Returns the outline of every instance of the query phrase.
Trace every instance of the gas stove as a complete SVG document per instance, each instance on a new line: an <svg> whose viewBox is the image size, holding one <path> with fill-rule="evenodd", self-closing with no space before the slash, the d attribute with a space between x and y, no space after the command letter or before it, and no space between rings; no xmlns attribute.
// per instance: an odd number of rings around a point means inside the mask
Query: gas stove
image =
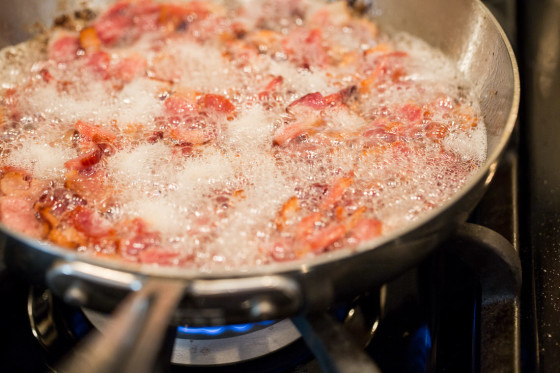
<svg viewBox="0 0 560 373"><path fill-rule="evenodd" d="M560 332L558 325L560 290L560 262L558 253L560 210L560 175L557 171L559 128L555 122L559 116L560 72L559 3L552 0L537 0L529 4L503 0L490 0L485 2L496 15L515 47L520 64L524 85L520 122L489 190L466 224L460 227L458 232L423 262L392 281L344 304L333 305L327 315L311 315L305 320L272 320L265 323L203 328L169 327L157 366L161 372L238 371L281 372L351 371L352 359L360 364L361 352L383 372L513 372L556 371L560 349ZM10 372L52 372L64 356L70 355L81 339L94 328L103 329L104 316L89 310L71 307L45 289L33 286L0 265L0 370ZM348 344L360 353L352 354Z"/></svg>
<svg viewBox="0 0 560 373"><path fill-rule="evenodd" d="M362 295L348 304L333 306L330 316L358 346L363 347L366 353L383 372L472 371L498 363L502 367L519 368L519 328L515 318L518 313L518 298L515 292L520 273L514 262L510 268L503 259L513 252L513 246L493 231L474 225L465 225L464 231L423 263L382 287ZM302 372L321 372L325 357L317 357L316 349L307 347L309 336L303 338L290 319L252 324L202 328L171 328L161 353L163 371L178 372L219 371ZM3 361L8 371L53 371L60 359L71 351L79 340L94 327L103 331L105 316L90 310L71 307L52 295L49 290L32 287L11 274L4 274L2 297L12 301L3 311L4 317L14 323L3 323ZM333 332L321 317L308 317L308 323L320 337ZM478 235L497 241L473 249L472 235ZM479 251L479 258L465 259L465 252ZM500 333L484 332L489 324ZM335 347L347 342L334 339ZM495 283L490 290L482 283ZM491 271L485 270L481 257Z"/></svg>

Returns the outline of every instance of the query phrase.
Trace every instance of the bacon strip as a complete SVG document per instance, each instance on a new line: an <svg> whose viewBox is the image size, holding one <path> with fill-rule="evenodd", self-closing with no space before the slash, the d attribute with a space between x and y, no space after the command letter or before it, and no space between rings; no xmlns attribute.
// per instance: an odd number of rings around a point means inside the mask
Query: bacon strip
<svg viewBox="0 0 560 373"><path fill-rule="evenodd" d="M70 160L64 163L65 168L69 170L83 171L90 168L100 162L102 158L102 154L101 148L97 147L96 148L86 153L82 154L77 157Z"/></svg>
<svg viewBox="0 0 560 373"><path fill-rule="evenodd" d="M76 229L89 237L95 238L99 238L111 235L114 231L112 223L100 215L96 211L83 207L78 207L73 213L73 222Z"/></svg>
<svg viewBox="0 0 560 373"><path fill-rule="evenodd" d="M24 198L20 197L0 197L0 220L7 226L12 229L30 237L36 238L40 238L44 235L44 230L42 225L37 218L31 202Z"/></svg>
<svg viewBox="0 0 560 373"><path fill-rule="evenodd" d="M83 29L80 33L79 38L80 46L88 53L94 53L99 51L101 47L101 41L98 37L95 28L90 26Z"/></svg>
<svg viewBox="0 0 560 373"><path fill-rule="evenodd" d="M343 177L335 181L332 187L319 206L322 210L326 210L330 209L336 205L341 199L346 190L353 184L353 177Z"/></svg>
<svg viewBox="0 0 560 373"><path fill-rule="evenodd" d="M111 142L115 141L116 137L114 133L107 129L101 126L88 123L78 120L74 126L81 136L87 139L97 143L102 142Z"/></svg>
<svg viewBox="0 0 560 373"><path fill-rule="evenodd" d="M296 255L300 257L310 252L319 252L324 250L346 235L346 229L343 224L334 223L326 227L315 232L314 234L307 237L298 246L296 250Z"/></svg>

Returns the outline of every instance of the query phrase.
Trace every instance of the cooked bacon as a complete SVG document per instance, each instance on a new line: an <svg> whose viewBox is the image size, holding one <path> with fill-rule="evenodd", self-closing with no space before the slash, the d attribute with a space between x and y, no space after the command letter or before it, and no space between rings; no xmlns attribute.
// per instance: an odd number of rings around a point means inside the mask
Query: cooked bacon
<svg viewBox="0 0 560 373"><path fill-rule="evenodd" d="M435 122L431 122L425 127L426 135L426 136L435 142L439 142L448 135L449 130L447 125L442 124L442 123Z"/></svg>
<svg viewBox="0 0 560 373"><path fill-rule="evenodd" d="M274 134L273 140L274 144L281 146L285 146L289 143L294 139L307 133L319 124L321 120L319 116L315 117L308 118L308 120L303 122L297 122L289 125L285 125L276 130Z"/></svg>
<svg viewBox="0 0 560 373"><path fill-rule="evenodd" d="M44 235L44 230L42 225L36 216L36 212L33 208L33 203L26 198L20 197L4 196L6 197L0 197L0 220L8 227L22 234L35 238L40 238Z"/></svg>
<svg viewBox="0 0 560 373"><path fill-rule="evenodd" d="M100 162L103 154L102 150L98 146L92 150L68 161L64 163L65 168L69 170L83 171L90 168Z"/></svg>
<svg viewBox="0 0 560 373"><path fill-rule="evenodd" d="M211 114L226 115L226 116L230 115L234 113L236 109L234 105L225 97L221 95L213 94L205 94L197 101L200 106L206 113Z"/></svg>
<svg viewBox="0 0 560 373"><path fill-rule="evenodd" d="M374 89L377 86L387 81L397 83L404 74L403 68L401 65L401 59L408 55L406 52L398 51L385 53L380 56L374 54L373 63L372 61L373 69L368 68L369 72L368 77L360 82L360 93L367 93Z"/></svg>
<svg viewBox="0 0 560 373"><path fill-rule="evenodd" d="M306 237L303 241L303 243L297 250L298 256L302 256L310 251L314 252L318 252L323 251L333 244L337 241L343 238L346 234L346 227L342 224L334 223L330 225L315 232L310 236Z"/></svg>
<svg viewBox="0 0 560 373"><path fill-rule="evenodd" d="M336 107L334 106L347 105L353 103L357 101L358 91L356 86L352 85L339 91L339 92L329 95L324 98L325 104L327 106Z"/></svg>
<svg viewBox="0 0 560 373"><path fill-rule="evenodd" d="M139 262L147 264L155 264L168 266L178 264L179 257L179 253L165 248L156 246L152 246L145 249L139 252L138 257Z"/></svg>
<svg viewBox="0 0 560 373"><path fill-rule="evenodd" d="M160 24L169 31L186 30L189 24L207 17L211 13L206 3L198 1L192 1L182 4L164 4L160 10L158 19Z"/></svg>
<svg viewBox="0 0 560 373"><path fill-rule="evenodd" d="M90 26L83 29L80 33L79 37L79 41L81 48L85 50L87 54L88 53L92 53L99 52L101 45L101 41L98 37L95 28Z"/></svg>
<svg viewBox="0 0 560 373"><path fill-rule="evenodd" d="M65 188L55 188L57 189L47 191L47 193L44 193L34 207L40 214L47 213L51 214L57 219L68 212L73 210L77 207L86 205L87 201ZM50 217L46 220L52 220Z"/></svg>
<svg viewBox="0 0 560 373"><path fill-rule="evenodd" d="M261 53L265 53L269 55L273 55L282 51L282 41L283 37L281 33L272 30L264 29L254 31L247 35L245 40L252 45Z"/></svg>
<svg viewBox="0 0 560 373"><path fill-rule="evenodd" d="M287 112L291 114L299 113L301 110L301 108L313 109L314 110L319 111L325 108L327 104L327 102L321 93L317 92L313 92L315 93L310 93L292 102L286 109Z"/></svg>
<svg viewBox="0 0 560 373"><path fill-rule="evenodd" d="M397 114L399 115L409 123L412 124L419 124L422 119L423 111L421 107L413 103L407 103L397 109Z"/></svg>
<svg viewBox="0 0 560 373"><path fill-rule="evenodd" d="M311 234L319 223L323 217L321 213L315 212L302 218L295 228L294 236L297 241Z"/></svg>
<svg viewBox="0 0 560 373"><path fill-rule="evenodd" d="M294 139L302 135L310 133L317 127L323 123L322 113L326 110L339 110L342 108L349 110L345 103L353 99L356 91L355 87L348 87L338 92L325 97L319 92L310 93L294 101L287 106L286 111L294 118L293 122L286 124L275 131L273 139L274 144L281 146L286 146Z"/></svg>
<svg viewBox="0 0 560 373"><path fill-rule="evenodd" d="M325 210L330 209L336 205L342 198L343 195L346 191L353 183L354 181L352 177L342 177L335 181L320 205L320 209Z"/></svg>
<svg viewBox="0 0 560 373"><path fill-rule="evenodd" d="M123 222L118 228L119 234L118 249L122 255L130 260L138 260L138 257L142 251L146 250L153 247L160 247L160 241L161 241L159 233L149 230L147 225L141 218L137 218Z"/></svg>
<svg viewBox="0 0 560 373"><path fill-rule="evenodd" d="M87 201L98 201L102 202L107 200L112 196L113 192L112 188L106 184L106 174L101 170L96 170L94 168L83 171L71 170L65 173L65 187L73 192Z"/></svg>
<svg viewBox="0 0 560 373"><path fill-rule="evenodd" d="M317 27L324 29L328 28L333 26L342 27L346 25L352 20L350 10L347 2L343 1L338 1L326 5L318 9L310 18L309 23Z"/></svg>
<svg viewBox="0 0 560 373"><path fill-rule="evenodd" d="M321 110L325 109L328 103L323 96L318 92L305 95L289 104L286 110L291 116L295 118L293 122L286 124L275 131L273 141L277 145L284 146L294 139L312 130L316 127L321 124L322 120L321 115Z"/></svg>
<svg viewBox="0 0 560 373"><path fill-rule="evenodd" d="M30 178L22 172L12 171L5 173L0 180L0 189L2 193L6 195L13 196L27 194L30 187Z"/></svg>
<svg viewBox="0 0 560 373"><path fill-rule="evenodd" d="M102 51L98 51L89 55L88 59L86 64L90 71L94 74L100 78L105 80L109 79L111 75L109 70L111 63L111 56L106 52Z"/></svg>
<svg viewBox="0 0 560 373"><path fill-rule="evenodd" d="M126 2L122 1L117 3L97 20L94 25L96 31L103 44L110 46L134 42L143 32L156 30L160 27L164 27L168 32L186 30L189 24L207 17L210 13L208 5L203 2L193 1L183 4L160 4L149 1Z"/></svg>
<svg viewBox="0 0 560 373"><path fill-rule="evenodd" d="M317 67L324 67L328 62L328 51L326 45L323 40L323 35L321 29L317 28L310 29L304 27L300 27L292 30L282 42L284 50L290 61L299 66L304 68Z"/></svg>
<svg viewBox="0 0 560 373"><path fill-rule="evenodd" d="M53 229L51 228L57 227L60 221L58 217L53 214L51 207L37 203L36 203L34 207L40 217L42 222L45 226L46 230Z"/></svg>
<svg viewBox="0 0 560 373"><path fill-rule="evenodd" d="M53 61L58 63L67 62L71 61L75 59L80 48L80 44L78 38L74 36L62 36L62 37L53 42L49 47L48 53L49 59Z"/></svg>
<svg viewBox="0 0 560 373"><path fill-rule="evenodd" d="M74 126L80 135L80 136L89 141L97 143L108 142L110 143L115 141L116 136L113 132L106 128L101 126L92 124L78 120Z"/></svg>
<svg viewBox="0 0 560 373"><path fill-rule="evenodd" d="M361 219L363 215L367 212L367 208L364 206L357 208L350 216L346 216L346 211L340 205L337 209L337 216L338 220L343 222L347 231L351 231L357 224Z"/></svg>
<svg viewBox="0 0 560 373"><path fill-rule="evenodd" d="M351 237L355 239L358 243L372 239L381 235L383 226L382 222L376 219L362 218L356 224L353 228L351 232Z"/></svg>
<svg viewBox="0 0 560 373"><path fill-rule="evenodd" d="M72 215L74 227L79 231L89 237L95 238L99 238L111 235L114 232L113 223L103 217L96 211L83 207L79 207L74 210Z"/></svg>
<svg viewBox="0 0 560 373"><path fill-rule="evenodd" d="M206 266L213 256L223 257L227 266L238 263L216 246L233 236L230 227L237 227L245 215L254 223L233 245L247 250L238 256L248 264L290 260L342 248L352 249L394 228L377 219L390 213L381 199L397 195L399 184L405 183L402 207L411 216L435 206L441 199L432 196L443 190L414 193L408 186L417 181L414 168L426 164L431 175L442 169L442 185L449 181L455 188L480 161L450 149L443 139L451 133L464 131L467 137L480 121L473 108L444 92L424 91L422 79L403 79L405 68L414 69L416 62L408 63L407 54L381 42L374 24L351 14L346 1L318 5L307 0L264 0L262 12L217 2L190 1L176 4L151 0L120 0L79 31L68 30L51 39L47 49L48 60L34 62L30 78L15 89L6 89L0 105L0 123L5 135L5 163L0 169L0 222L33 237L42 237L57 245L104 256L146 264ZM66 112L57 113L64 103L56 101L54 111L42 110L43 99L29 111L27 94L45 97L53 91L80 99L81 92L108 94L97 102L119 103L128 91L138 89L136 105L147 104L139 117L111 114L111 108L82 116L108 118L102 122L76 121L69 130ZM64 180L55 176L48 180L48 170L35 179L29 165L32 154L24 158L17 152L44 140L58 149L65 145L77 155L65 162ZM179 233L158 230L143 218L134 218L161 204L165 205L158 215L175 205L172 215L184 229ZM255 193L268 185L284 199L265 217L255 209ZM211 61L191 80L182 64L191 50L196 60L219 53L221 61ZM142 196L155 196L146 210L130 211L140 200L129 201L136 186ZM131 149L138 154L138 164L122 172L131 162L112 155ZM208 190L199 186L215 172L221 173ZM163 180L150 182L162 168ZM418 157L429 155L429 162L418 162ZM39 173L46 164L40 161L35 168ZM51 135L51 130L60 129L59 136ZM399 160L392 170L391 159ZM151 176L144 179L142 169Z"/></svg>
<svg viewBox="0 0 560 373"><path fill-rule="evenodd" d="M87 246L88 242L87 237L85 236L74 227L61 227L59 228L54 228L50 230L47 237L50 241L59 246L71 249L75 249L81 246L83 247Z"/></svg>
<svg viewBox="0 0 560 373"><path fill-rule="evenodd" d="M127 35L127 31L129 31L133 24L133 21L129 13L129 8L131 7L131 3L127 2L117 2L94 23L94 27L98 37L104 45L112 45L117 43Z"/></svg>
<svg viewBox="0 0 560 373"><path fill-rule="evenodd" d="M216 137L215 133L213 131L195 128L191 129L182 127L176 127L169 131L170 135L173 139L177 141L181 144L185 144L198 145L204 144L212 140Z"/></svg>
<svg viewBox="0 0 560 373"><path fill-rule="evenodd" d="M26 171L8 167L10 168L5 168L0 180L0 191L6 196L23 198L29 200L35 200L39 198L48 184L44 180L32 178Z"/></svg>
<svg viewBox="0 0 560 373"><path fill-rule="evenodd" d="M199 106L195 98L193 98L186 96L174 95L167 98L164 103L165 110L167 114L172 118L177 118L177 122L185 118L191 118L199 114Z"/></svg>
<svg viewBox="0 0 560 373"><path fill-rule="evenodd" d="M293 196L285 202L282 206L276 218L275 223L278 230L283 230L285 226L288 219L292 218L299 209L299 199L295 196Z"/></svg>
<svg viewBox="0 0 560 373"><path fill-rule="evenodd" d="M283 83L284 79L282 76L274 76L268 83L261 92L259 92L257 96L260 100L264 100L265 99L275 90Z"/></svg>
<svg viewBox="0 0 560 373"><path fill-rule="evenodd" d="M182 144L187 144L198 145L206 143L216 138L217 134L217 122L222 118L231 118L235 111L235 106L224 96L213 94L205 94L197 98L195 94L181 94L168 97L164 104L169 122L172 126L169 130L170 137Z"/></svg>
<svg viewBox="0 0 560 373"><path fill-rule="evenodd" d="M138 55L130 55L121 59L111 71L111 76L120 79L125 82L129 82L136 77L144 75L146 71L147 65L147 61L142 57Z"/></svg>
<svg viewBox="0 0 560 373"><path fill-rule="evenodd" d="M281 262L292 260L296 258L293 248L294 244L291 240L283 239L279 239L278 241L274 242L271 246L269 250L269 255L274 261Z"/></svg>

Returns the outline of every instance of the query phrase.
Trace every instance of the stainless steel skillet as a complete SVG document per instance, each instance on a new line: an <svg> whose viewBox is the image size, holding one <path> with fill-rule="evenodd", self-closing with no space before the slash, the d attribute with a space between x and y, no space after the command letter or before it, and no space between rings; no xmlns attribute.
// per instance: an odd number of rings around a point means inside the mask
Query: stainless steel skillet
<svg viewBox="0 0 560 373"><path fill-rule="evenodd" d="M444 51L474 85L478 93L484 118L488 129L488 158L486 163L453 198L418 221L377 241L373 241L356 251L341 251L311 259L239 271L205 273L175 268L146 267L89 257L36 241L3 227L2 232L9 236L11 244L4 249L7 263L25 273L31 280L45 283L56 293L73 303L104 311L111 310L130 293L129 319L155 318L164 326L167 322L167 315L172 315L174 323L207 324L236 323L294 316L322 310L334 302L348 298L374 286L378 286L422 260L462 222L466 219L490 183L502 153L514 128L519 100L519 79L515 59L510 46L496 21L478 0L427 0L420 3L408 0L375 0L367 10L369 15L387 30L402 30L418 36ZM25 1L2 1L0 17L0 42L7 45L24 40L35 21L49 26L55 16L83 3L79 1Z"/></svg>

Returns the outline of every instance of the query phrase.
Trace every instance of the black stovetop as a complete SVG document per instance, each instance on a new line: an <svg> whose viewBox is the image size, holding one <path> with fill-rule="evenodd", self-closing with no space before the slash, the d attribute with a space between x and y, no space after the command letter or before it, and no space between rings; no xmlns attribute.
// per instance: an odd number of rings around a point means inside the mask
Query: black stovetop
<svg viewBox="0 0 560 373"><path fill-rule="evenodd" d="M520 117L522 142L521 157L523 166L520 176L522 223L522 252L524 283L523 323L525 327L527 344L523 347L526 354L528 371L555 372L560 365L560 166L560 2L552 0L538 0L529 2L520 2L520 21L519 37L521 48L519 54L522 82L522 109Z"/></svg>

